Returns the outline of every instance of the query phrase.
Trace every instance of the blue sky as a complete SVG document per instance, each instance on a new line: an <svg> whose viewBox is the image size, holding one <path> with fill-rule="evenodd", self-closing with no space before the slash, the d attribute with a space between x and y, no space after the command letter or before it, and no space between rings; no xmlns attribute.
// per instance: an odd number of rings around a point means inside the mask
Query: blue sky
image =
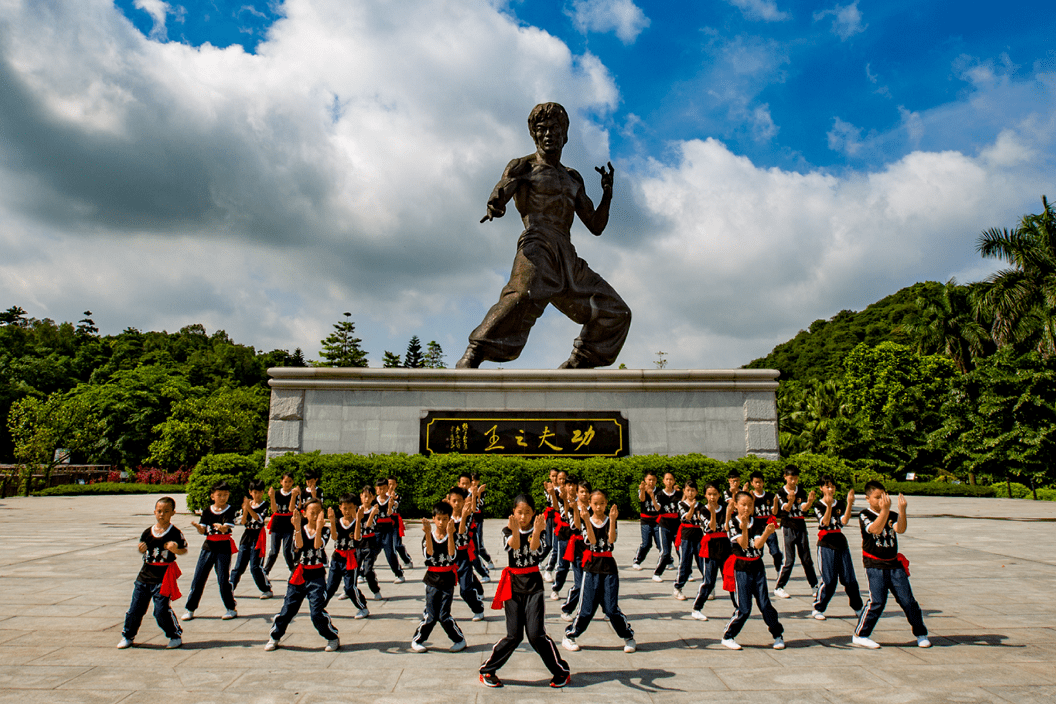
<svg viewBox="0 0 1056 704"><path fill-rule="evenodd" d="M76 321L88 307L104 332L201 324L263 349L301 347L312 357L333 322L350 310L375 365L385 349L401 353L411 335L440 341L452 363L506 279L521 225L513 216L480 226L486 196L508 160L533 150L523 121L534 102L557 100L569 107L573 124L563 161L586 175L588 195L601 196L593 166L611 160L618 169L612 219L601 239L572 229L579 254L616 287L636 314L621 363L648 367L661 348L673 367L738 367L839 309L858 309L917 280L981 279L998 265L974 254L974 238L987 227L1010 226L1056 191L1056 50L1051 49L1051 8L1039 3L720 0L706 2L454 0L289 0L285 3L153 0L57 0L4 5L0 15L0 198L0 306L20 305L36 316ZM550 308L515 367L554 367L565 358L578 327Z"/></svg>

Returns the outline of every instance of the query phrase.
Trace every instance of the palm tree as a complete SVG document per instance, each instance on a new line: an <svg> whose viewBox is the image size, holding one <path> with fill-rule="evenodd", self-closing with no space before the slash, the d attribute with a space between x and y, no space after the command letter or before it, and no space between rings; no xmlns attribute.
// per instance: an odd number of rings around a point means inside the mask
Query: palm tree
<svg viewBox="0 0 1056 704"><path fill-rule="evenodd" d="M951 277L944 285L940 296L936 298L920 297L916 298L916 311L909 314L897 329L916 341L916 350L920 355L941 352L950 357L963 374L974 368L973 357L980 357L984 352L989 336L984 326L973 316L967 288L958 285L955 279Z"/></svg>
<svg viewBox="0 0 1056 704"><path fill-rule="evenodd" d="M992 336L998 345L1023 345L1033 347L1046 357L1056 354L1056 211L1042 195L1043 213L1025 215L1014 230L992 228L982 233L977 243L977 251L984 257L992 257L1006 261L1012 266L992 274L981 286L975 302L977 310L993 318Z"/></svg>

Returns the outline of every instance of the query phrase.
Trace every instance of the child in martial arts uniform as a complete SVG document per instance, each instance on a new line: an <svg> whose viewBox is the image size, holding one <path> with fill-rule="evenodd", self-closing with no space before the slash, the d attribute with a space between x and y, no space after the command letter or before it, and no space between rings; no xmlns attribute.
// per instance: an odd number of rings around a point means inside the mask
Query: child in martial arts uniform
<svg viewBox="0 0 1056 704"><path fill-rule="evenodd" d="M791 577L792 570L795 564L797 550L802 564L805 575L813 593L816 589L818 582L813 562L805 515L811 509L816 496L813 490L808 495L799 485L799 469L793 465L787 465L783 471L786 484L779 489L775 499L774 512L780 521L784 545L784 560L774 591L774 595L781 598L790 598L790 594L784 588Z"/></svg>
<svg viewBox="0 0 1056 704"><path fill-rule="evenodd" d="M380 510L375 501L373 487L369 484L363 486L360 493L361 504L364 508L363 516L357 519L361 524L361 538L356 547L356 556L359 573L357 581L361 580L366 582L375 600L382 599L380 587L375 570L376 557L379 551L375 529L375 525Z"/></svg>
<svg viewBox="0 0 1056 704"><path fill-rule="evenodd" d="M387 477L389 489L389 495L395 503L394 509L395 513L395 520L398 527L394 542L394 548L397 555L403 563L404 570L413 569L413 562L406 548L403 543L403 539L405 531L403 517L399 514L400 498L397 492L398 480L394 477Z"/></svg>
<svg viewBox="0 0 1056 704"><path fill-rule="evenodd" d="M679 519L677 506L682 499L682 493L679 488L672 473L668 472L662 476L664 487L654 495L659 505L659 513L658 518L660 529L660 556L652 579L656 582L662 582L662 575L665 570L673 561L671 553L675 537L678 529Z"/></svg>
<svg viewBox="0 0 1056 704"><path fill-rule="evenodd" d="M332 507L328 512L328 519L335 549L332 558L326 588L327 606L343 583L342 597L352 601L357 610L354 619L362 619L370 615L363 595L356 584L359 571L359 567L356 553L356 545L362 538L362 522L363 508L355 494L345 494L339 498L340 518Z"/></svg>
<svg viewBox="0 0 1056 704"><path fill-rule="evenodd" d="M869 648L880 648L879 644L869 638L886 604L888 591L892 593L906 615L919 647L926 648L931 645L919 605L913 595L909 581L908 560L898 552L897 535L907 530L906 500L901 493L898 497L898 512L891 512L891 498L881 482L871 481L865 485L865 493L869 506L859 514L862 537L863 560L870 588L870 597L860 618L852 640L852 645Z"/></svg>
<svg viewBox="0 0 1056 704"><path fill-rule="evenodd" d="M493 609L505 609L507 635L494 646L490 656L480 669L480 681L488 687L501 687L502 683L496 673L506 662L526 635L531 646L540 656L553 676L550 687L565 687L570 681L570 672L567 664L561 657L554 643L545 632L543 583L539 570L539 560L542 553L541 543L545 527L545 517L541 514L536 516L531 498L523 494L515 497L512 515L502 532L508 557L508 566L503 569L492 605Z"/></svg>
<svg viewBox="0 0 1056 704"><path fill-rule="evenodd" d="M481 566L489 570L494 568L491 558L484 544L483 536L484 516L483 510L487 491L487 485L482 483L480 474L474 473L471 477L471 486L475 499L475 510L472 517L473 521L472 527L475 532L475 543ZM485 575L488 579L482 581L489 582L491 576Z"/></svg>
<svg viewBox="0 0 1056 704"><path fill-rule="evenodd" d="M464 650L467 644L461 631L451 614L454 587L457 582L455 524L450 520L452 508L445 500L433 505L433 520L422 519L425 535L423 542L426 570L423 580L426 586L426 598L425 613L415 632L411 642L411 649L416 652L424 652L428 649L425 644L438 621L452 642L449 650L454 653Z"/></svg>
<svg viewBox="0 0 1056 704"><path fill-rule="evenodd" d="M553 531L547 536L551 543L542 576L545 582L552 582L554 578L554 572L563 553L564 544L557 539L556 534L562 527L560 520L560 508L562 504L564 493L564 485L567 481L567 471L558 469L553 475L552 487L547 500L548 506L552 507L553 525Z"/></svg>
<svg viewBox="0 0 1056 704"><path fill-rule="evenodd" d="M691 617L703 621L709 620L703 612L703 607L713 591L717 582L721 577L723 567L731 552L731 545L726 529L727 523L726 512L733 509L733 503L722 505L720 491L716 485L710 483L705 486L706 504L697 511L705 517L699 553L704 560L704 576L693 605ZM736 596L731 592L731 599L736 607Z"/></svg>
<svg viewBox="0 0 1056 704"><path fill-rule="evenodd" d="M251 480L247 486L249 496L245 497L241 510L235 517L235 522L244 526L244 531L239 544L238 555L230 576L232 594L236 589L242 576L248 568L253 579L260 592L260 599L268 599L273 597L271 584L263 568L266 550L267 539L264 527L270 513L270 504L264 498L265 482L258 480Z"/></svg>
<svg viewBox="0 0 1056 704"><path fill-rule="evenodd" d="M655 472L649 470L645 474L638 491L638 497L640 504L640 515L641 543L630 568L641 571L641 565L653 544L660 551L658 516L660 512L660 506L655 497L657 478Z"/></svg>
<svg viewBox="0 0 1056 704"><path fill-rule="evenodd" d="M116 648L124 649L132 646L148 607L153 600L155 620L169 639L167 648L172 649L182 647L182 629L171 608L170 601L181 597L177 583L180 571L176 563L176 557L187 552L187 542L181 531L170 523L175 511L175 501L169 497L163 497L155 503L154 512L156 523L142 532L138 548L145 561L135 581L131 604L126 614L122 636Z"/></svg>
<svg viewBox="0 0 1056 704"><path fill-rule="evenodd" d="M683 498L678 505L680 525L676 534L675 546L680 559L673 594L675 599L684 601L687 597L683 594L682 589L691 576L694 563L704 577L705 572L704 558L699 554L704 533L704 525L707 518L702 506L697 500L697 484L691 480L686 482L683 491Z"/></svg>
<svg viewBox="0 0 1056 704"><path fill-rule="evenodd" d="M774 515L773 510L776 494L765 490L765 478L760 471L751 472L750 479L751 491L754 502L754 516L760 520L767 521ZM783 556L780 548L778 534L774 533L767 539L767 548L772 558L776 574L780 574L782 566Z"/></svg>
<svg viewBox="0 0 1056 704"><path fill-rule="evenodd" d="M853 489L848 492L846 502L835 498L836 485L832 475L823 475L820 479L821 499L813 506L818 520L818 538L817 542L818 558L821 575L821 586L817 591L811 616L818 620L825 620L825 611L839 584L843 584L852 609L860 618L863 604L847 540L842 530L851 518L855 497Z"/></svg>
<svg viewBox="0 0 1056 704"><path fill-rule="evenodd" d="M751 613L753 598L758 605L764 620L774 640L773 649L784 650L783 628L769 599L764 565L761 560L766 540L777 528L773 523L761 521L753 516L753 502L750 493L742 491L735 495L736 515L729 522L729 536L733 551L723 567L724 589L736 593L736 610L725 630L721 643L725 647L735 650L742 649L735 639Z"/></svg>
<svg viewBox="0 0 1056 704"><path fill-rule="evenodd" d="M480 576L480 583L487 583L491 581L488 567L485 563L484 559L478 551L479 545L477 541L477 530L475 525L476 513L479 507L478 494L482 488L479 481L475 482L474 477L479 476L466 473L459 474L458 486L467 492L466 502L472 506L474 512L471 516L468 528L474 541L474 549L475 559L471 561L472 567Z"/></svg>
<svg viewBox="0 0 1056 704"><path fill-rule="evenodd" d="M590 511L584 510L581 515L587 547L584 556L584 567L581 608L573 621L566 629L562 646L573 652L581 650L576 640L587 628L599 605L619 637L625 640L624 651L630 653L636 650L634 634L618 605L619 585L617 566L612 554L617 537L617 505L613 505L606 516L607 497L601 490L595 490L590 496Z"/></svg>
<svg viewBox="0 0 1056 704"><path fill-rule="evenodd" d="M570 524L564 529L565 547L555 576L554 589L551 594L551 599L558 599L569 569L571 569L573 583L561 608L560 617L566 621L572 621L580 602L583 582L583 557L586 547L582 526L581 512L589 509L589 500L592 488L588 482L569 476L566 481L564 502L561 515L563 524Z"/></svg>
<svg viewBox="0 0 1056 704"><path fill-rule="evenodd" d="M547 560L553 546L554 540L554 516L555 510L553 500L552 491L555 485L558 472L557 468L550 468L548 475L548 479L543 482L543 512L546 523L546 527L543 539L543 559Z"/></svg>
<svg viewBox="0 0 1056 704"><path fill-rule="evenodd" d="M305 487L299 498L303 503L309 499L314 498L320 502L320 504L325 506L323 490L319 483L321 476L318 470L310 469L305 472ZM298 507L303 510L303 506L299 504Z"/></svg>
<svg viewBox="0 0 1056 704"><path fill-rule="evenodd" d="M476 551L473 534L469 529L474 506L467 501L469 495L465 489L455 486L450 489L446 499L452 510L452 522L455 527L455 535L456 555L455 559L456 575L461 597L471 611L473 621L484 621L483 588L473 571L472 563L476 558Z"/></svg>
<svg viewBox="0 0 1056 704"><path fill-rule="evenodd" d="M735 470L731 470L728 474L727 478L728 484L728 489L723 492L723 502L727 505L734 503L736 494L742 490L741 485L741 479L739 473Z"/></svg>
<svg viewBox="0 0 1056 704"><path fill-rule="evenodd" d="M186 621L192 620L201 599L210 570L215 570L222 601L226 609L222 620L237 618L236 603L232 593L230 578L231 555L239 552L231 534L234 524L234 509L228 503L231 488L222 481L213 485L209 494L213 503L202 510L200 521L190 523L206 538L201 551L181 620Z"/></svg>
<svg viewBox="0 0 1056 704"><path fill-rule="evenodd" d="M339 635L325 608L327 599L326 582L327 559L325 545L329 538L329 531L321 503L315 499L308 499L303 503L304 515L295 510L293 518L296 567L290 577L282 609L274 618L269 640L265 646L266 651L274 651L306 598L309 602L311 620L317 631L327 642L324 650L332 652L340 649Z"/></svg>
<svg viewBox="0 0 1056 704"><path fill-rule="evenodd" d="M378 552L384 552L387 561L395 577L393 584L401 584L406 581L395 550L395 539L398 534L398 524L395 511L396 503L388 493L389 487L387 477L375 481L375 489L376 497L374 501L379 510L375 523L376 538L378 546Z"/></svg>
<svg viewBox="0 0 1056 704"><path fill-rule="evenodd" d="M282 475L278 492L272 487L267 490L271 506L271 516L267 525L270 543L268 556L264 568L265 573L269 575L280 551L280 549L291 574L295 568L293 556L293 526L291 518L297 507L301 490L295 486L293 475L287 472Z"/></svg>

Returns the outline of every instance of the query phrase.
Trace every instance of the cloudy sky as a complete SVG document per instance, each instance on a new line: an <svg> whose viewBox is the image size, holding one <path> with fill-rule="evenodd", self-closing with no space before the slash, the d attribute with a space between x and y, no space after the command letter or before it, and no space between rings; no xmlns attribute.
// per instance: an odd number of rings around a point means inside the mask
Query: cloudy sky
<svg viewBox="0 0 1056 704"><path fill-rule="evenodd" d="M508 160L533 151L524 119L537 101L561 101L573 117L564 162L583 173L595 202L602 193L593 167L611 159L617 173L612 219L602 237L594 238L577 222L572 236L581 256L614 285L635 313L621 363L648 368L662 349L674 368L717 368L744 365L818 319L861 307L918 280L981 279L995 267L973 251L978 232L1040 210L1042 193L1056 199L1056 66L1049 3L927 0L523 0L235 0L0 0L0 308L19 304L33 316L75 321L88 308L105 334L131 327L171 331L195 322L262 349L301 347L312 357L332 324L349 310L375 367L386 349L402 354L411 335L440 342L452 364L506 280L521 227L515 216L479 225L488 194ZM540 319L522 357L506 367L553 367L566 358L579 328L552 308Z"/></svg>

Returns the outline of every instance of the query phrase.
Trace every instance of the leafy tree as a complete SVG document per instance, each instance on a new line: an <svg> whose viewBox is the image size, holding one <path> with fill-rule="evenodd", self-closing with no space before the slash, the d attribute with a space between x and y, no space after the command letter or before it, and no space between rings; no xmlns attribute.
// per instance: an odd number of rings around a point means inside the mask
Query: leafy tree
<svg viewBox="0 0 1056 704"><path fill-rule="evenodd" d="M342 367L368 367L367 352L360 347L361 339L354 337L355 325L350 319L352 313L344 312L345 320L334 324L334 332L321 341L323 348L320 354L323 359L313 364L317 366Z"/></svg>
<svg viewBox="0 0 1056 704"><path fill-rule="evenodd" d="M86 311L82 314L86 317L79 321L75 332L80 336L92 336L97 335L99 331L91 317L91 311Z"/></svg>
<svg viewBox="0 0 1056 704"><path fill-rule="evenodd" d="M910 313L896 329L916 342L916 351L921 354L942 353L952 359L960 372L965 373L973 368L973 358L984 355L990 337L985 327L976 320L969 299L969 289L958 285L952 277L942 288L939 296L919 296L916 300L916 310Z"/></svg>
<svg viewBox="0 0 1056 704"><path fill-rule="evenodd" d="M249 454L265 445L267 433L267 420L270 398L269 392L260 387L221 387L208 396L187 398L174 404L167 419L152 429L159 438L149 445L150 454L148 461L166 469L193 468L206 454L232 453Z"/></svg>
<svg viewBox="0 0 1056 704"><path fill-rule="evenodd" d="M25 318L27 312L19 306L12 306L0 314L0 326L27 327L27 322Z"/></svg>
<svg viewBox="0 0 1056 704"><path fill-rule="evenodd" d="M43 470L43 482L46 487L53 469L61 461L56 452L60 448L67 450L71 458L91 454L98 443L103 430L103 421L86 400L55 393L43 400L31 396L23 398L12 405L7 425L14 442L14 456L21 469L21 491L28 495L31 488L31 476L35 471Z"/></svg>
<svg viewBox="0 0 1056 704"><path fill-rule="evenodd" d="M446 368L444 361L444 354L440 344L435 341L431 341L427 344L427 348L424 359L424 367L434 369L442 369Z"/></svg>
<svg viewBox="0 0 1056 704"><path fill-rule="evenodd" d="M845 422L847 417L841 385L838 380L813 380L808 382L789 381L783 394L778 397L779 426L780 430L779 438L781 454L787 456L806 453L839 456L839 448L833 439L838 437L840 423Z"/></svg>
<svg viewBox="0 0 1056 704"><path fill-rule="evenodd" d="M399 368L403 366L400 356L396 354L386 350L383 356L383 368Z"/></svg>
<svg viewBox="0 0 1056 704"><path fill-rule="evenodd" d="M1042 213L1025 215L1014 230L991 228L978 238L977 250L983 257L996 258L1007 262L1012 266L995 273L979 286L977 304L980 311L993 319L992 337L1001 346L1012 344L1024 349L1035 349L1046 357L1056 354L1056 210L1042 196Z"/></svg>
<svg viewBox="0 0 1056 704"><path fill-rule="evenodd" d="M403 365L407 368L422 368L424 365L424 361L421 344L419 338L415 335L410 339L403 361Z"/></svg>

